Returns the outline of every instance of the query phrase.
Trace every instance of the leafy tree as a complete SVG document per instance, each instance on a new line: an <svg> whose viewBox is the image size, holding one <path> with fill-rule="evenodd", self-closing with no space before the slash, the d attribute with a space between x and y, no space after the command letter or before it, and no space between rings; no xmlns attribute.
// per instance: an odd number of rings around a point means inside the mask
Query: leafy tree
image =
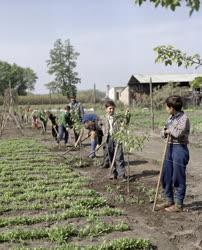
<svg viewBox="0 0 202 250"><path fill-rule="evenodd" d="M175 11L176 8L181 6L182 3L185 3L186 5L190 10L190 16L193 12L194 11L198 11L200 7L200 0L168 0L149 0L150 2L154 4L155 8L156 7L160 6L164 8L169 8L173 11ZM141 5L148 0L135 0L135 3L139 5Z"/></svg>
<svg viewBox="0 0 202 250"><path fill-rule="evenodd" d="M48 69L48 73L52 75L55 75L55 81L58 85L63 95L67 95L68 97L73 94L76 94L76 84L80 82L80 78L78 78L78 74L75 70L77 64L76 63L77 58L79 55L79 53L74 51L74 47L70 44L70 40L69 39L64 41L63 43L61 39L58 39L54 44L54 48L50 50L50 58L47 62Z"/></svg>
<svg viewBox="0 0 202 250"><path fill-rule="evenodd" d="M37 76L35 72L30 68L24 68L23 73L23 82L27 84L26 85L27 89L31 91L32 90L34 90L34 86L38 77Z"/></svg>
<svg viewBox="0 0 202 250"><path fill-rule="evenodd" d="M168 65L173 65L171 64L175 63L179 66L184 66L187 68L191 66L195 66L196 69L202 66L202 59L199 54L195 54L191 56L189 55L188 55L180 50L173 47L174 46L169 45L167 46L164 45L154 48L154 51L158 53L156 60L155 58L155 62L161 62L165 63L166 67Z"/></svg>
<svg viewBox="0 0 202 250"><path fill-rule="evenodd" d="M168 65L172 65L173 62L177 63L178 67L182 65L186 67L195 66L195 68L202 66L202 59L199 54L195 54L192 56L190 56L180 50L175 48L175 47L168 45L169 46L162 45L164 46L159 46L153 49L158 53L156 60L154 61L159 62L164 62L166 66ZM194 11L198 11L200 8L200 0L183 0L185 1L179 0L149 0L152 3L157 7L160 6L164 8L169 8L174 11L177 7L181 7L181 3L182 5L183 1L190 10L190 16L193 12ZM135 3L140 5L141 6L144 2L148 1L146 0L135 0Z"/></svg>
<svg viewBox="0 0 202 250"><path fill-rule="evenodd" d="M0 92L1 96L3 94L5 89L9 87L9 84L11 84L11 87L16 90L17 94L20 95L25 95L27 94L27 90L32 90L34 89L34 85L36 81L37 77L35 73L32 69L28 68L23 68L14 63L12 65L6 62L0 61Z"/></svg>
<svg viewBox="0 0 202 250"><path fill-rule="evenodd" d="M202 77L197 77L192 81L191 86L196 89L198 88L202 88Z"/></svg>
<svg viewBox="0 0 202 250"><path fill-rule="evenodd" d="M32 90L34 89L34 85L36 81L37 77L33 70L29 68L22 68L15 64L13 64L11 68L11 76L10 83L11 81L11 86L17 90L18 95L25 95L27 94L27 90Z"/></svg>
<svg viewBox="0 0 202 250"><path fill-rule="evenodd" d="M3 94L5 89L8 88L9 84L10 75L9 73L11 70L11 65L6 62L4 62L0 61L0 95L2 95Z"/></svg>

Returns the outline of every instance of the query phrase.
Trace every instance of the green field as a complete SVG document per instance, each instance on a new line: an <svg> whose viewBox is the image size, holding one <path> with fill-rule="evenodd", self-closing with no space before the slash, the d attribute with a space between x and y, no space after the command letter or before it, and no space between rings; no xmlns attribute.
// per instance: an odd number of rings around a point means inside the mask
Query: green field
<svg viewBox="0 0 202 250"><path fill-rule="evenodd" d="M61 157L55 156L36 140L26 139L0 140L0 186L1 190L0 203L0 211L1 215L0 222L0 248L5 249L101 249L152 249L150 242L146 240L139 240L126 238L116 239L110 242L98 241L97 244L85 244L86 239L90 239L94 243L95 239L110 233L130 230L129 225L122 221L122 217L123 211L110 207L105 199L94 190L88 188L88 179L80 176L70 168L68 164L61 161ZM117 222L111 223L115 217ZM74 241L80 243L74 244ZM111 220L107 220L110 216Z"/></svg>

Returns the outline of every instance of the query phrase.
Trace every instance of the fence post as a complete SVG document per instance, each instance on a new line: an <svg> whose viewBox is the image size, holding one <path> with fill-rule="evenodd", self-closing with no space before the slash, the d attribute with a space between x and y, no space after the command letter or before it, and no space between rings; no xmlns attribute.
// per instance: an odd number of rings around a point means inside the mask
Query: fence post
<svg viewBox="0 0 202 250"><path fill-rule="evenodd" d="M154 130L154 119L153 104L153 96L152 83L152 79L150 76L150 84L149 82L150 90L150 105L151 119L151 128L153 132Z"/></svg>

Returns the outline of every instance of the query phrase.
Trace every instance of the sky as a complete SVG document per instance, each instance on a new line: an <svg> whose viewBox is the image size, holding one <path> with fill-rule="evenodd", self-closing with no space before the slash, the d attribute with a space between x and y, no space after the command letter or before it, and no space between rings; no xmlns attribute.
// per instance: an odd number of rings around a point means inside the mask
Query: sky
<svg viewBox="0 0 202 250"><path fill-rule="evenodd" d="M155 64L155 59L156 55L152 48L161 45L172 45L180 49L189 54L199 53L202 57L202 9L198 12L193 13L191 17L189 15L189 9L185 7L180 8L174 12L160 8L156 8L147 1L142 7L135 5L133 0L0 0L0 60L18 64L19 66L32 68L36 73L38 77L34 93L40 94L49 93L44 85L55 78L48 74L47 61L49 58L50 49L52 49L55 41L59 38L63 40L69 39L75 50L80 53L77 62L76 70L81 78L81 83L77 85L79 90L88 89L92 89L95 83L97 89L105 91L108 84L112 87L126 85L132 74L189 73L202 72L193 68L187 69L175 66L168 66L166 67L162 64Z"/></svg>

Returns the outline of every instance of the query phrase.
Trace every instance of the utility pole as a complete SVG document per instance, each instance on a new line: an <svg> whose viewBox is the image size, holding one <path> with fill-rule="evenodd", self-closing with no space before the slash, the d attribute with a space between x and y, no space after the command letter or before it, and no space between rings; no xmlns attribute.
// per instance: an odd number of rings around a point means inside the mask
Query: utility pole
<svg viewBox="0 0 202 250"><path fill-rule="evenodd" d="M152 83L152 79L150 76L150 84L149 82L150 90L150 105L151 119L151 128L153 132L154 130L154 119L153 104L153 96Z"/></svg>
<svg viewBox="0 0 202 250"><path fill-rule="evenodd" d="M93 93L93 97L94 109L96 108L96 84L94 83Z"/></svg>

